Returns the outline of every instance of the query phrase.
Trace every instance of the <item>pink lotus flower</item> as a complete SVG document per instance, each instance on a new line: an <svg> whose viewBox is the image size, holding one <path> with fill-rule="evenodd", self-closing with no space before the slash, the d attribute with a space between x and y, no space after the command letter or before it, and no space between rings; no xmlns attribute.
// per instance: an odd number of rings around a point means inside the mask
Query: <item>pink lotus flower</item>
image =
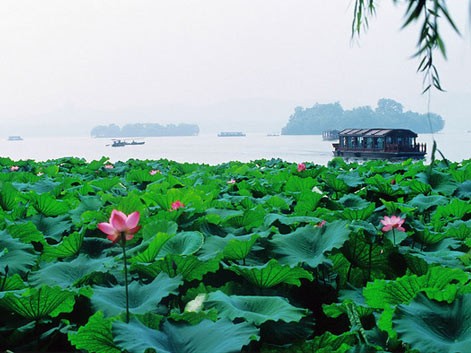
<svg viewBox="0 0 471 353"><path fill-rule="evenodd" d="M304 171L305 169L306 171L306 165L303 163L299 163L297 167L297 171L300 172Z"/></svg>
<svg viewBox="0 0 471 353"><path fill-rule="evenodd" d="M380 221L383 225L384 226L382 229L383 232L387 232L391 230L396 229L399 231L403 232L407 231L402 226L402 225L405 221L406 220L400 217L396 216L387 217L389 216L384 216L382 220Z"/></svg>
<svg viewBox="0 0 471 353"><path fill-rule="evenodd" d="M318 227L322 227L327 223L325 222L327 221L323 220L319 222L319 224L318 222L316 226Z"/></svg>
<svg viewBox="0 0 471 353"><path fill-rule="evenodd" d="M162 173L159 171L161 170L152 170L148 173L151 175L154 175Z"/></svg>
<svg viewBox="0 0 471 353"><path fill-rule="evenodd" d="M106 169L112 169L115 167L111 164L107 164L103 167Z"/></svg>
<svg viewBox="0 0 471 353"><path fill-rule="evenodd" d="M103 232L109 236L106 237L114 243L118 242L124 236L126 241L132 239L137 231L141 228L138 224L141 215L137 211L130 214L128 216L122 212L117 210L113 210L109 219L109 223L104 222L98 224L98 228Z"/></svg>
<svg viewBox="0 0 471 353"><path fill-rule="evenodd" d="M233 179L228 180L227 183L228 184L235 184L236 182L236 180L232 178Z"/></svg>
<svg viewBox="0 0 471 353"><path fill-rule="evenodd" d="M178 208L182 208L186 206L179 200L176 201L171 204L171 210L169 211L174 211L180 209Z"/></svg>
<svg viewBox="0 0 471 353"><path fill-rule="evenodd" d="M19 166L11 166L10 169L10 171L18 171L19 170Z"/></svg>

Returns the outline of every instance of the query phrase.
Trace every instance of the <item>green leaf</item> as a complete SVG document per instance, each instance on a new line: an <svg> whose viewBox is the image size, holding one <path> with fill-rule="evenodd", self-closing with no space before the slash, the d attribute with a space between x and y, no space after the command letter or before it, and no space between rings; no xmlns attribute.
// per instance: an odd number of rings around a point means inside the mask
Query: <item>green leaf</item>
<svg viewBox="0 0 471 353"><path fill-rule="evenodd" d="M18 197L20 193L13 187L11 183L10 183L4 182L6 183L0 183L0 204L3 209L7 211L11 211L12 210L16 207L18 206Z"/></svg>
<svg viewBox="0 0 471 353"><path fill-rule="evenodd" d="M55 317L62 313L68 313L72 312L75 301L74 295L72 292L64 290L58 287L43 286L39 288L27 288L23 293L8 292L0 301L0 306L13 311L26 318L33 320L37 320L48 317Z"/></svg>
<svg viewBox="0 0 471 353"><path fill-rule="evenodd" d="M0 249L7 249L4 251L0 252L0 270L8 266L10 274L20 273L18 274L23 274L29 271L30 269L36 262L37 257L34 253L34 249L32 245L23 243L17 239L12 238L6 231L0 231Z"/></svg>
<svg viewBox="0 0 471 353"><path fill-rule="evenodd" d="M280 256L279 261L283 264L288 264L291 266L295 266L299 264L304 263L313 268L315 268L328 260L325 254L335 248L340 248L348 238L350 231L347 226L347 223L343 221L335 221L322 227L315 227L310 225L300 228L289 234L274 235L271 242L274 246L274 252Z"/></svg>
<svg viewBox="0 0 471 353"><path fill-rule="evenodd" d="M47 217L53 217L61 215L67 213L70 209L68 204L66 202L57 200L54 197L47 193L42 194L33 196L33 205L36 210L40 213Z"/></svg>
<svg viewBox="0 0 471 353"><path fill-rule="evenodd" d="M100 258L94 259L84 255L81 255L70 262L55 262L42 265L40 269L31 273L30 278L31 283L37 286L43 285L56 286L63 288L70 288L79 284L87 280L90 275L96 272L106 273L113 264L113 258Z"/></svg>
<svg viewBox="0 0 471 353"><path fill-rule="evenodd" d="M183 283L180 277L169 278L166 273L160 273L150 284L141 284L135 281L129 283L129 312L135 314L144 314L149 311L155 311L163 298L173 294L177 294L177 288ZM97 286L93 287L94 292L91 301L92 305L94 309L103 311L106 316L116 316L126 311L126 299L124 286L117 285L113 287L105 287Z"/></svg>
<svg viewBox="0 0 471 353"><path fill-rule="evenodd" d="M169 322L164 322L160 331L154 330L145 326L136 320L132 320L129 324L118 322L113 323L113 333L115 337L115 341L118 346L130 353L141 353L151 349L160 353L196 353L205 352L232 353L241 351L243 346L249 344L251 340L258 339L258 329L247 323L234 324L227 320L220 320L216 322L205 320L196 325L190 325L179 323L173 324Z"/></svg>
<svg viewBox="0 0 471 353"><path fill-rule="evenodd" d="M198 251L202 246L204 242L204 236L200 232L192 231L190 232L182 232L178 233L163 244L159 253L160 256L163 257L168 254L189 255L194 253Z"/></svg>
<svg viewBox="0 0 471 353"><path fill-rule="evenodd" d="M149 263L153 262L159 253L163 246L169 239L174 236L169 234L160 232L153 238L152 238L146 249L130 259L130 263Z"/></svg>
<svg viewBox="0 0 471 353"><path fill-rule="evenodd" d="M258 326L267 321L271 320L275 321L294 322L298 322L309 312L305 309L297 308L291 305L286 298L269 296L237 296L233 295L229 296L220 291L210 293L204 305L210 308L216 308L220 317L229 319L232 321L238 318L241 318L248 322Z"/></svg>
<svg viewBox="0 0 471 353"><path fill-rule="evenodd" d="M173 277L180 274L186 281L198 280L202 280L203 276L209 272L216 272L220 266L220 262L219 258L216 258L205 261L199 260L196 256L192 255L183 256L179 255L167 255L165 258L151 265L154 269L158 268Z"/></svg>
<svg viewBox="0 0 471 353"><path fill-rule="evenodd" d="M46 242L43 235L36 227L32 222L26 222L22 223L11 224L7 227L7 231L15 238L19 239L25 243L37 242L45 244Z"/></svg>
<svg viewBox="0 0 471 353"><path fill-rule="evenodd" d="M63 238L62 242L56 245L45 245L42 256L46 260L52 260L56 259L69 257L74 256L80 251L82 245L83 239L83 234L77 233L79 232L74 232L68 236Z"/></svg>
<svg viewBox="0 0 471 353"><path fill-rule="evenodd" d="M399 305L396 309L393 322L393 327L397 332L400 339L412 348L420 352L461 353L469 351L471 344L471 294L467 294L456 299L453 303L449 304L439 303L429 299L420 294L414 301L407 305Z"/></svg>
<svg viewBox="0 0 471 353"><path fill-rule="evenodd" d="M228 241L226 245L223 250L224 258L231 260L241 260L246 258L250 252L254 244L260 236L254 233L254 235L237 237L227 236Z"/></svg>
<svg viewBox="0 0 471 353"><path fill-rule="evenodd" d="M102 312L98 311L94 315L90 317L86 325L79 328L77 332L68 332L68 339L73 346L80 350L84 350L88 352L101 353L119 353L123 352L113 343L112 326L112 320L104 318Z"/></svg>
<svg viewBox="0 0 471 353"><path fill-rule="evenodd" d="M255 285L261 288L269 288L281 283L285 283L297 286L301 285L300 279L303 278L313 281L313 275L300 267L292 267L288 265L282 266L277 260L273 259L266 264L261 266L248 266L232 265L228 267L228 269L240 275Z"/></svg>
<svg viewBox="0 0 471 353"><path fill-rule="evenodd" d="M36 215L30 218L33 223L34 223L38 230L42 232L45 238L50 238L57 242L61 241L63 234L70 231L70 229L73 225L68 215L64 215L56 217L44 217L41 215Z"/></svg>
<svg viewBox="0 0 471 353"><path fill-rule="evenodd" d="M375 204L373 203L369 203L367 207L362 209L352 208L348 208L344 209L340 215L342 219L350 220L354 221L365 220L369 217L371 216L375 209Z"/></svg>
<svg viewBox="0 0 471 353"><path fill-rule="evenodd" d="M411 200L409 202L410 205L417 208L419 212L423 213L425 211L430 208L435 207L441 205L447 204L448 202L447 198L443 196L439 195L426 196L422 195L417 195Z"/></svg>

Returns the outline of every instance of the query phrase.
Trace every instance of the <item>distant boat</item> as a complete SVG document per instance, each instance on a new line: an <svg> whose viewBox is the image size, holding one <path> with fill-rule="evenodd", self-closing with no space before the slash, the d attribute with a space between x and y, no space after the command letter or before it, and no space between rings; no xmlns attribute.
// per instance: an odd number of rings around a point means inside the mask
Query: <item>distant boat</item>
<svg viewBox="0 0 471 353"><path fill-rule="evenodd" d="M24 139L20 136L16 135L13 135L8 137L8 141L21 141Z"/></svg>
<svg viewBox="0 0 471 353"><path fill-rule="evenodd" d="M278 133L268 133L267 136L271 137L280 136L280 134Z"/></svg>
<svg viewBox="0 0 471 353"><path fill-rule="evenodd" d="M146 143L143 141L137 141L133 140L130 142L129 142L125 140L116 139L112 141L111 147L123 147L129 145L143 145Z"/></svg>
<svg viewBox="0 0 471 353"><path fill-rule="evenodd" d="M322 136L323 140L328 141L338 140L339 136L339 130L327 130L322 132Z"/></svg>
<svg viewBox="0 0 471 353"><path fill-rule="evenodd" d="M338 143L333 143L334 150L333 152L334 156L349 158L380 159L394 160L395 159L423 159L426 153L426 143L416 143L417 134L411 130L405 129L393 129L377 128L375 129L345 129L339 132L339 139Z"/></svg>
<svg viewBox="0 0 471 353"><path fill-rule="evenodd" d="M238 131L229 131L225 132L222 132L218 133L217 137L242 137L246 136L245 133Z"/></svg>

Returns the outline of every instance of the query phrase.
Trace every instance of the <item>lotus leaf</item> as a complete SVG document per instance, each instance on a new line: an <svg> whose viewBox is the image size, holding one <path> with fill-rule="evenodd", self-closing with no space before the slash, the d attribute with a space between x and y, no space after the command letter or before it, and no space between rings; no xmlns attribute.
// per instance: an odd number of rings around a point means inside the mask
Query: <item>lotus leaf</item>
<svg viewBox="0 0 471 353"><path fill-rule="evenodd" d="M422 295L418 295L416 299L407 305L399 305L396 310L393 321L393 326L401 340L420 352L441 353L461 353L468 352L471 345L471 293L457 298L454 302L450 304L440 303L429 299Z"/></svg>
<svg viewBox="0 0 471 353"><path fill-rule="evenodd" d="M330 224L328 224L323 227L315 227L310 225L298 228L293 232L289 234L279 235L274 235L271 242L274 247L274 251L279 257L280 263L295 266L299 264L304 263L313 268L315 268L328 260L325 254L335 248L341 247L348 238L350 233L346 222L340 221L335 221Z"/></svg>
<svg viewBox="0 0 471 353"><path fill-rule="evenodd" d="M232 321L238 318L241 318L248 322L258 326L267 321L271 320L275 321L298 322L309 312L305 309L294 307L284 298L271 296L245 296L227 295L220 291L209 293L205 306L209 308L216 308L220 317L229 319Z"/></svg>
<svg viewBox="0 0 471 353"><path fill-rule="evenodd" d="M249 344L251 340L258 339L258 329L247 323L234 324L227 320L220 320L216 322L205 320L196 325L190 325L178 323L174 324L168 322L164 322L160 331L154 330L145 326L136 320L132 320L129 324L118 322L113 323L113 333L115 337L115 341L118 346L130 353L142 353L148 349L152 349L160 353L187 353L206 352L233 353L241 351L243 346Z"/></svg>

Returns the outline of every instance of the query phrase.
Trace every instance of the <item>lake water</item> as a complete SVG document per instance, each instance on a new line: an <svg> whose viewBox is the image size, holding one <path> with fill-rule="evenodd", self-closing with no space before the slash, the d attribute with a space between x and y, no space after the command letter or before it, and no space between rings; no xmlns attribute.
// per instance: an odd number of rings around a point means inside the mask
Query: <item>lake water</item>
<svg viewBox="0 0 471 353"><path fill-rule="evenodd" d="M0 151L2 157L9 157L14 160L25 160L29 159L41 161L63 157L77 157L84 158L88 161L99 159L104 156L109 157L110 161L125 161L129 159L167 159L179 162L188 162L203 163L213 165L235 160L245 162L260 159L279 158L289 162L311 162L325 166L332 157L332 141L323 141L321 135L271 136L253 133L243 137L219 137L215 134L184 137L156 137L135 139L141 141L145 141L145 145L118 147L110 147L111 139L97 139L89 137L70 137L26 138L22 141L16 141L0 140ZM457 162L471 158L471 133L464 131L433 134L438 147L449 160ZM433 138L431 134L421 134L417 141L421 143L427 143L427 161L429 161Z"/></svg>

